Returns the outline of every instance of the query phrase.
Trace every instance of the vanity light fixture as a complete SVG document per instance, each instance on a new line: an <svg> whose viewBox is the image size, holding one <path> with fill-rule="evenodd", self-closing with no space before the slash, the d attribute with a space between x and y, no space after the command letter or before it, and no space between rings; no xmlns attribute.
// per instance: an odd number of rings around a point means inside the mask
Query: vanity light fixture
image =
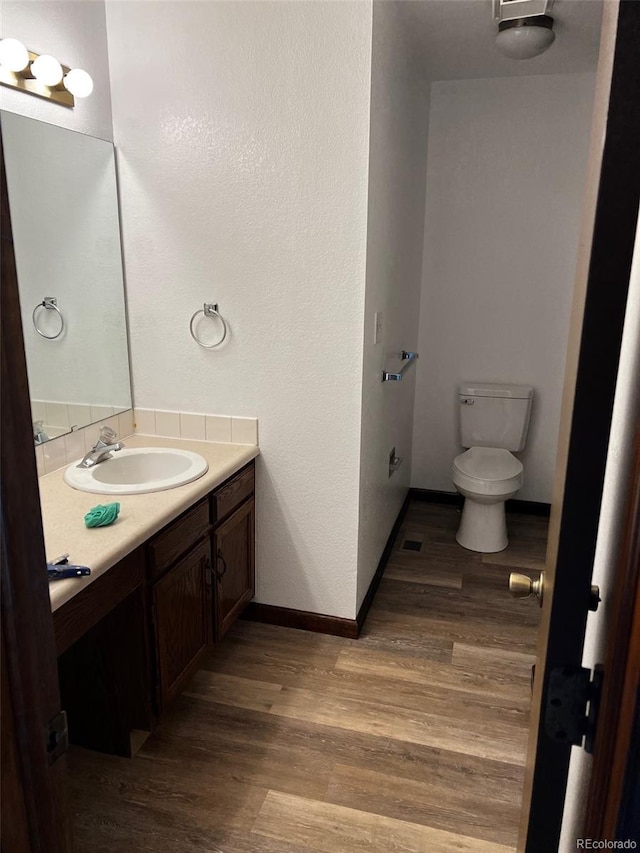
<svg viewBox="0 0 640 853"><path fill-rule="evenodd" d="M53 56L46 54L39 55L29 51L19 40L12 38L5 38L0 43L0 84L52 100L65 106L74 107L75 99L89 96L93 90L93 80L87 72L81 69L72 69L63 65Z"/></svg>

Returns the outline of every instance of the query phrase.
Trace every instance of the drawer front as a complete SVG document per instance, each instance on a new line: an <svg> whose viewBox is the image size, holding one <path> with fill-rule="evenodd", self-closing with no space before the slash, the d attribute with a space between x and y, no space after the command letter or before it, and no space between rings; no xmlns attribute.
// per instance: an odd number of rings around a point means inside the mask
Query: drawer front
<svg viewBox="0 0 640 853"><path fill-rule="evenodd" d="M220 522L234 510L248 497L254 492L255 486L255 468L253 462L249 467L242 472L224 486L217 490L213 495L213 503L214 523Z"/></svg>
<svg viewBox="0 0 640 853"><path fill-rule="evenodd" d="M178 558L184 554L209 532L210 528L209 515L209 500L205 499L199 503L179 519L172 523L159 534L151 540L148 546L149 550L149 557L150 579L154 580L161 576Z"/></svg>

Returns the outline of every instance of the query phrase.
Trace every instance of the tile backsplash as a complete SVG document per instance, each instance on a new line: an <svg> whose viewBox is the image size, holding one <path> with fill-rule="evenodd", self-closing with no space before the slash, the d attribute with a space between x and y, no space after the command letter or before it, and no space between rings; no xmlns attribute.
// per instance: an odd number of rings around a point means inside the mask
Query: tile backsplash
<svg viewBox="0 0 640 853"><path fill-rule="evenodd" d="M82 457L98 440L100 428L105 424L114 429L120 438L125 439L135 433L146 435L226 443L258 445L258 422L256 418L174 412L170 411L142 409L131 410L113 415L83 428L74 430L35 447L38 476L50 473Z"/></svg>
<svg viewBox="0 0 640 853"><path fill-rule="evenodd" d="M100 429L104 424L115 430L120 438L125 438L133 434L134 430L133 419L133 410L130 409L117 415L110 416L88 426L74 430L44 443L35 446L38 476L42 476L81 458L98 440Z"/></svg>
<svg viewBox="0 0 640 853"><path fill-rule="evenodd" d="M32 421L42 421L44 432L52 437L56 437L62 432L67 432L71 429L75 430L98 421L107 419L128 409L121 407L113 407L101 405L73 404L41 400L31 400L31 407Z"/></svg>
<svg viewBox="0 0 640 853"><path fill-rule="evenodd" d="M135 432L142 434L214 442L258 445L258 418L176 412L172 411L141 409L135 408L134 413Z"/></svg>

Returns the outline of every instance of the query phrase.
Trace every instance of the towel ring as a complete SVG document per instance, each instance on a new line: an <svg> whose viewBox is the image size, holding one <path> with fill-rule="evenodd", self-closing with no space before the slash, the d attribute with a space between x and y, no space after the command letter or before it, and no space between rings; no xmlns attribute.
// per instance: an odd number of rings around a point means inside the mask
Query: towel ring
<svg viewBox="0 0 640 853"><path fill-rule="evenodd" d="M57 299L54 297L45 297L42 302L38 303L32 313L32 319L34 327L38 334L44 338L50 340L55 340L61 336L65 328L65 322L62 313L57 305ZM36 317L37 313L40 308L55 310L58 313L60 321L60 329L56 334L52 335L45 334L38 326Z"/></svg>
<svg viewBox="0 0 640 853"><path fill-rule="evenodd" d="M227 336L227 324L221 315L218 310L218 305L214 303L204 303L203 308L195 312L191 318L189 327L191 336L198 345L204 348L215 348L221 345ZM222 325L223 330L222 335L218 341L212 344L205 344L198 338L194 330L194 322L200 313L205 317L215 317L219 319Z"/></svg>

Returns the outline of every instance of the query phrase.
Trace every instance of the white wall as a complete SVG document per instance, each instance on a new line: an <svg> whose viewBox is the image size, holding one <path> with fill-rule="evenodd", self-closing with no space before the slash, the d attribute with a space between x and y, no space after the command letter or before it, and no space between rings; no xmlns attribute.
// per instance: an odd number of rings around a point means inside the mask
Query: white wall
<svg viewBox="0 0 640 853"><path fill-rule="evenodd" d="M73 109L5 87L0 87L0 108L107 140L112 141L111 104L104 0L1 0L0 14L2 30L1 37L13 37L23 42L28 49L36 53L50 53L66 66L82 68L90 73L94 82L94 90L90 98L77 99Z"/></svg>
<svg viewBox="0 0 640 853"><path fill-rule="evenodd" d="M415 350L417 345L424 223L424 205L429 88L412 61L412 55L398 18L398 5L381 0L373 3L373 28L368 221L362 405L357 605L361 604L409 486L416 368L412 367L402 382L381 383L382 368L396 370L400 367L399 354L402 349ZM389 453L394 446L404 464L389 479ZM375 313L383 314L383 338L374 344Z"/></svg>
<svg viewBox="0 0 640 853"><path fill-rule="evenodd" d="M412 486L422 488L452 491L451 462L459 451L456 386L466 380L526 383L536 388L528 444L521 457L525 466L524 483L519 499L550 502L559 421L565 356L587 156L595 74L577 74L440 82L432 84L428 152L423 287L420 311L419 355L414 426Z"/></svg>
<svg viewBox="0 0 640 853"><path fill-rule="evenodd" d="M135 404L147 408L258 416L260 428L257 535L257 601L351 618L355 617L362 356L366 246L371 6L370 2L114 3L107 5L115 141L118 158ZM206 301L217 301L230 327L230 341L219 351L203 351L189 338L188 319Z"/></svg>
<svg viewBox="0 0 640 853"><path fill-rule="evenodd" d="M640 218L637 230L614 404L595 554L592 582L600 587L602 603L597 612L588 614L582 666L591 668L604 662L606 634L610 627L610 606L616 579L615 572L625 520L624 507L628 492L635 429L640 418L640 284ZM567 853L576 849L576 839L581 833L593 758L583 750L574 748L571 757L559 853Z"/></svg>

